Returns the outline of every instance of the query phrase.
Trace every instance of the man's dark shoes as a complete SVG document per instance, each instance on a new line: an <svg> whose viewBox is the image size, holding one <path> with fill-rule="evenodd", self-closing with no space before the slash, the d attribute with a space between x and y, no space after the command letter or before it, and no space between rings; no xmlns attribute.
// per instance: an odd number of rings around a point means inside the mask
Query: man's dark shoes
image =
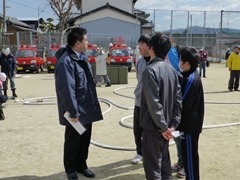
<svg viewBox="0 0 240 180"><path fill-rule="evenodd" d="M110 87L111 85L111 83L108 83L104 86L106 87Z"/></svg>
<svg viewBox="0 0 240 180"><path fill-rule="evenodd" d="M67 176L68 180L79 180L76 172L72 172L74 173L67 173Z"/></svg>
<svg viewBox="0 0 240 180"><path fill-rule="evenodd" d="M95 174L89 169L86 169L78 171L77 172L82 174L87 177L92 178L96 177L95 176Z"/></svg>

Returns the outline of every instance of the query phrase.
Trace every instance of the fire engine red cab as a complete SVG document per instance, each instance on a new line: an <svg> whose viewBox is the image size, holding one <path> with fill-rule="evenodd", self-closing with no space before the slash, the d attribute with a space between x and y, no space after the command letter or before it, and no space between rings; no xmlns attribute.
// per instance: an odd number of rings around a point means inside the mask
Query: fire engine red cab
<svg viewBox="0 0 240 180"><path fill-rule="evenodd" d="M90 63L95 63L95 58L99 49L99 47L95 44L88 44L88 46L86 52L86 56L90 59L88 59Z"/></svg>
<svg viewBox="0 0 240 180"><path fill-rule="evenodd" d="M48 73L51 73L49 72L54 71L54 68L56 63L56 59L55 55L56 51L61 47L58 45L51 45L47 54L46 64Z"/></svg>
<svg viewBox="0 0 240 180"><path fill-rule="evenodd" d="M20 73L18 72L29 70L30 72L34 72L38 73L40 69L42 72L43 70L44 60L43 58L39 56L36 46L22 45L17 49L16 53L17 69L17 73Z"/></svg>
<svg viewBox="0 0 240 180"><path fill-rule="evenodd" d="M130 73L132 66L133 62L133 58L130 54L128 47L127 48L126 44L113 44L113 45L110 49L110 53L111 65L121 65L128 66L128 70Z"/></svg>

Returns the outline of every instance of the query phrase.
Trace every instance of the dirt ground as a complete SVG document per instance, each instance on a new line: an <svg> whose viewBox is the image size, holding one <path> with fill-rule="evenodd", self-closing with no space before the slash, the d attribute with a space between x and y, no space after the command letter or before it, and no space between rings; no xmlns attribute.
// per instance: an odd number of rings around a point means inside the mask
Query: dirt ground
<svg viewBox="0 0 240 180"><path fill-rule="evenodd" d="M7 120L0 121L0 180L59 180L66 179L64 171L62 159L63 155L63 141L64 127L59 125L56 105L40 105L25 105L20 101L9 100L5 105L4 112ZM206 180L240 180L240 125L227 127L204 129L200 137L199 143L200 163L201 179ZM240 92L228 92L227 86L229 77L229 72L226 68L224 63L220 64L212 64L207 69L207 78L202 79L205 92L205 126L223 124L236 123L240 121ZM89 151L88 167L97 174L95 179L128 180L145 180L142 164L134 165L130 163L130 159L135 155L135 151L123 151L106 149L91 145ZM111 110L104 115L104 120L94 124L92 138L96 142L112 146L134 147L134 143L132 129L120 126L119 122L122 118L133 114L133 109L126 110L113 106ZM17 88L16 92L21 99L51 96L55 96L54 82L53 75L46 72L42 72L38 74L21 74L15 80ZM128 107L134 107L134 99L120 96L113 93L114 89L127 86L136 86L135 72L133 71L128 74L128 84L124 85L115 85L107 88L103 86L97 88L98 96L112 101L120 105ZM134 88L131 87L117 91L128 96L133 97ZM176 163L176 148L173 144L170 148L172 163ZM102 111L108 110L108 105L101 102ZM132 126L132 117L126 119L125 123ZM43 102L56 102L56 99L43 99ZM226 102L229 104L210 104L210 102ZM89 179L79 174L79 179ZM173 173L173 180L179 179ZM42 98L36 98L40 101Z"/></svg>

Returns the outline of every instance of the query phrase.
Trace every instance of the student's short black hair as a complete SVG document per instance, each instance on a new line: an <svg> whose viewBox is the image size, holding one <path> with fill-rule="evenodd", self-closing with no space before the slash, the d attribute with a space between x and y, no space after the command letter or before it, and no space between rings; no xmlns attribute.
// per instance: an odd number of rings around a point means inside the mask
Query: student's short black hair
<svg viewBox="0 0 240 180"><path fill-rule="evenodd" d="M196 49L191 47L192 48L185 47L181 49L180 52L180 57L183 63L184 62L189 62L190 66L191 66L191 70L195 71L197 69L199 62L199 54L198 56L197 51Z"/></svg>
<svg viewBox="0 0 240 180"><path fill-rule="evenodd" d="M142 34L138 40L138 43L142 42L147 44L148 46L149 44L149 42L151 38L150 37L148 34L143 34L143 36Z"/></svg>
<svg viewBox="0 0 240 180"><path fill-rule="evenodd" d="M165 58L169 51L171 47L171 43L169 39L166 35L158 34L157 34L153 36L152 37L149 42L149 48L153 48L153 50L155 54L155 56L160 58L165 59Z"/></svg>
<svg viewBox="0 0 240 180"><path fill-rule="evenodd" d="M84 35L88 34L87 33L87 30L85 28L75 27L77 28L73 28L70 32L67 37L67 41L68 45L72 46L70 47L74 46L77 41L83 42L81 41L84 39Z"/></svg>

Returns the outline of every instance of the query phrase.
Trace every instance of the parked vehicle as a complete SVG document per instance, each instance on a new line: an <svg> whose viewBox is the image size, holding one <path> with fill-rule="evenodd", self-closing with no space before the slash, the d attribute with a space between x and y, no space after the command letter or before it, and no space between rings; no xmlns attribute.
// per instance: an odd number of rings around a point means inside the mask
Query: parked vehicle
<svg viewBox="0 0 240 180"><path fill-rule="evenodd" d="M56 59L55 55L56 51L61 47L58 45L51 45L48 51L46 60L46 64L48 73L52 72L50 71L54 72L54 68L56 63Z"/></svg>
<svg viewBox="0 0 240 180"><path fill-rule="evenodd" d="M30 72L34 72L39 73L39 70L43 71L44 60L43 58L39 56L36 46L22 45L17 49L15 57L17 62L17 73L20 73L18 72L29 70Z"/></svg>
<svg viewBox="0 0 240 180"><path fill-rule="evenodd" d="M88 44L88 46L86 52L86 56L90 59L88 59L90 63L95 63L95 58L97 55L97 51L98 53L99 47L95 44Z"/></svg>
<svg viewBox="0 0 240 180"><path fill-rule="evenodd" d="M132 66L133 62L133 58L130 54L128 47L127 48L126 44L113 44L113 45L110 49L110 55L111 61L111 65L121 65L128 66L128 70L130 73Z"/></svg>

